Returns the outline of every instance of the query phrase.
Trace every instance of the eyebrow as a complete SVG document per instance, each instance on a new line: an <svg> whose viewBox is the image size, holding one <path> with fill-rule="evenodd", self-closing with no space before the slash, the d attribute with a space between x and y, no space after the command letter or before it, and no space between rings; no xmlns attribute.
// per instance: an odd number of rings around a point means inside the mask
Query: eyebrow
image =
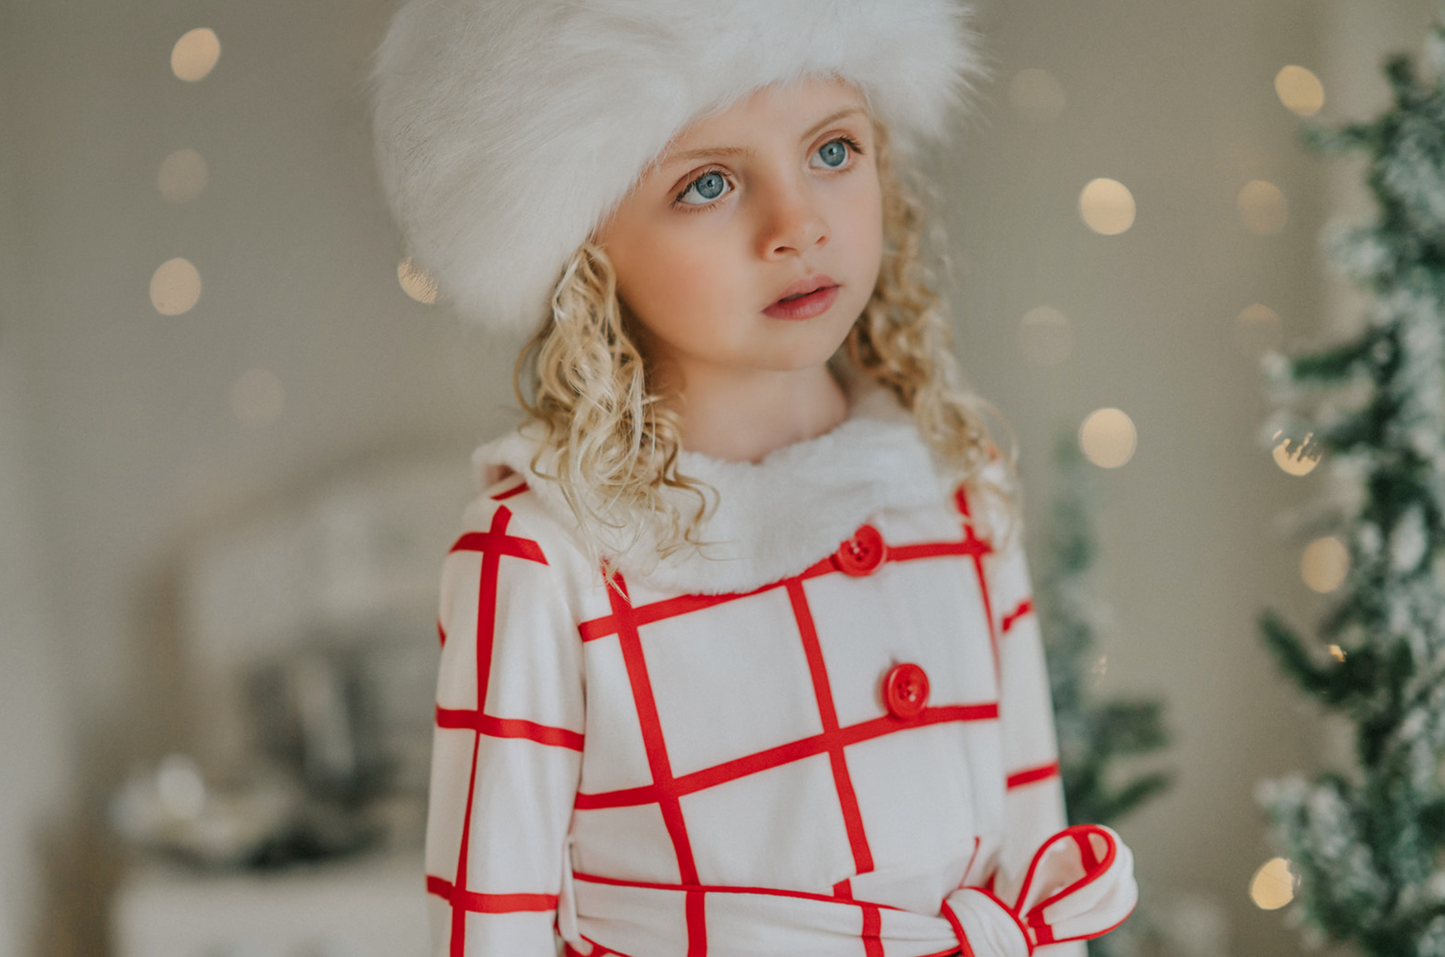
<svg viewBox="0 0 1445 957"><path fill-rule="evenodd" d="M746 147L705 147L665 156L661 162L665 164L715 157L751 156L754 151ZM866 110L857 106L850 106L837 111L824 118L806 131L799 139L806 140L812 137L825 127L856 114L865 114Z"/></svg>

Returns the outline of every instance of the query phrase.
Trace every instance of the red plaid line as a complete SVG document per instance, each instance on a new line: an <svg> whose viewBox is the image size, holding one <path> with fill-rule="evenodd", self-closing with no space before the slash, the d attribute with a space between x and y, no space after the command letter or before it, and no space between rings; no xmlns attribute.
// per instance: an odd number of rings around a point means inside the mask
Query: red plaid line
<svg viewBox="0 0 1445 957"><path fill-rule="evenodd" d="M559 897L555 895L535 894L483 894L469 891L458 894L453 883L440 877L428 875L427 880L427 889L429 893L442 898L468 912L482 913L546 912L557 908Z"/></svg>
<svg viewBox="0 0 1445 957"><path fill-rule="evenodd" d="M993 551L992 545L976 537L966 489L962 485L957 489L955 500L959 513L964 519L965 544L969 545L969 553L973 563L989 629L990 643L994 661L996 678L1001 682L1001 670L998 646L998 639L992 609L991 599L983 564L983 557Z"/></svg>
<svg viewBox="0 0 1445 957"><path fill-rule="evenodd" d="M1025 769L1006 776L1006 788L1012 789L1055 777L1060 774L1060 763L1056 760L1047 764L1032 768Z"/></svg>
<svg viewBox="0 0 1445 957"><path fill-rule="evenodd" d="M1017 622L1017 621L1035 610L1031 598L1025 598L1015 609L1015 610L1004 617L1001 623L1001 629L1006 635Z"/></svg>
<svg viewBox="0 0 1445 957"><path fill-rule="evenodd" d="M619 641L639 720L639 725L659 807L676 854L681 883L698 885L697 870L665 744L659 715L624 577L618 572L608 590L613 620L617 623ZM704 900L701 892L687 892L685 914L688 933L688 957L703 957L706 953L706 934Z"/></svg>
<svg viewBox="0 0 1445 957"><path fill-rule="evenodd" d="M467 889L467 872L478 759L481 737L522 738L542 744L582 750L582 734L565 729L553 728L520 719L501 719L484 713L491 672L500 566L502 557L512 557L543 564L548 564L537 542L506 534L513 513L503 505L494 514L488 531L463 534L450 552L479 552L483 556L478 582L478 608L476 626L476 710L436 708L437 727L472 730L475 734L462 832L454 880L428 875L427 891L446 900L452 909L450 957L465 957L466 913L543 912L556 909L558 896L542 894L483 894ZM492 497L499 502L527 489L524 483ZM439 635L443 645L447 642L444 628L439 624Z"/></svg>

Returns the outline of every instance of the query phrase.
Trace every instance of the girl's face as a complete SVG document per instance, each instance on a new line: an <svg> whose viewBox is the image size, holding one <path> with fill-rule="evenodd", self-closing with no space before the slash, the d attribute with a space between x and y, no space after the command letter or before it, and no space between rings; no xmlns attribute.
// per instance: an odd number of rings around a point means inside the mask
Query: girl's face
<svg viewBox="0 0 1445 957"><path fill-rule="evenodd" d="M677 136L596 236L616 269L619 297L643 328L637 331L650 358L681 378L683 391L696 377L797 371L821 366L836 351L871 296L879 270L882 244L882 214L873 125L861 95L845 81L809 78L787 86L763 88L724 111L701 120Z"/></svg>

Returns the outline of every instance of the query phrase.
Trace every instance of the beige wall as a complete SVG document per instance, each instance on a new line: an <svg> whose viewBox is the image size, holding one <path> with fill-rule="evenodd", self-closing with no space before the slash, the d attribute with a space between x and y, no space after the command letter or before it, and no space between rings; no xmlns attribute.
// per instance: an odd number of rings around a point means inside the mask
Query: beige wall
<svg viewBox="0 0 1445 957"><path fill-rule="evenodd" d="M18 343L18 328L27 309L26 254L22 209L23 190L16 173L22 145L7 133L0 133L0 730L0 904L0 957L17 957L25 951L41 896L34 824L53 803L65 800L71 780L69 723L64 714L58 659L51 644L55 631L47 626L44 577L41 572L40 524L32 439L25 386L27 377ZM0 6L0 131L9 131L15 90L7 68L17 41L8 7Z"/></svg>
<svg viewBox="0 0 1445 957"><path fill-rule="evenodd" d="M468 448L508 419L510 346L486 341L400 294L393 276L399 248L374 185L361 92L367 54L379 37L390 0L202 4L50 0L0 6L0 403L0 628L0 724L8 784L17 765L40 782L74 780L73 797L94 800L131 761L185 743L183 718L194 705L155 656L184 650L156 638L176 560L198 535L249 503L339 469L411 450L452 454L462 470ZM1031 516L1048 501L1052 436L1100 405L1125 408L1141 430L1136 459L1103 479L1103 579L1115 611L1105 689L1167 694L1177 744L1166 760L1180 772L1174 791L1124 826L1147 884L1209 894L1229 911L1237 957L1297 952L1280 916L1251 909L1243 888L1268 851L1250 793L1257 778L1308 764L1317 748L1313 714L1278 680L1258 641L1254 617L1268 603L1308 616L1317 606L1296 582L1297 549L1274 534L1274 517L1317 487L1282 475L1256 443L1265 408L1253 363L1232 342L1234 315L1256 300L1277 309L1290 338L1315 334L1328 307L1316 269L1314 233L1322 221L1323 167L1295 144L1296 123L1272 95L1272 76L1287 61L1316 67L1330 87L1365 84L1378 47L1418 33L1423 4L1262 0L996 0L981 17L998 68L963 147L940 158L940 184L962 277L956 300L963 365L981 391L1001 405L1021 437ZM35 827L74 824L67 812L34 810L51 783L12 799L0 784L0 880L35 884L19 850ZM1123 180L1139 202L1136 226L1119 238L1092 236L1077 221L1077 191L1096 175ZM1041 303L1060 307L1073 319L1074 355L1052 371L1028 365L1016 344L1018 317ZM1047 68L1062 81L1069 106L1054 124L1031 127L1009 113L1005 84L1021 67ZM172 255L191 258L206 282L200 305L185 316L160 317L146 299L150 272ZM232 382L256 366L276 373L286 390L285 412L268 428L243 428L229 408ZM1239 229L1234 195L1254 177L1276 182L1292 202L1287 231L1264 239ZM199 148L211 165L208 190L187 205L165 203L153 185L161 158L180 147ZM171 43L198 24L216 28L224 50L215 74L191 86L166 69ZM26 921L27 903L2 894L0 957ZM11 696L5 675L38 675ZM45 716L73 715L74 738Z"/></svg>

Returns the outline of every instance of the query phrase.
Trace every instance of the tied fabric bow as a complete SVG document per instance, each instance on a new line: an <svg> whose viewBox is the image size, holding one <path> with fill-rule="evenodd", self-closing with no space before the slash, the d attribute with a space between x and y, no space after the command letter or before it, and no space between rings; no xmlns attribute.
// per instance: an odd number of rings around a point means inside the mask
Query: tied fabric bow
<svg viewBox="0 0 1445 957"><path fill-rule="evenodd" d="M1133 877L1132 854L1113 830L1101 825L1075 825L1055 834L1037 850L1014 902L1010 905L986 888L968 887L955 891L943 902L942 913L953 927L964 957L1029 957L1037 946L1098 937L1117 927L1130 915L1137 901L1137 886Z"/></svg>

